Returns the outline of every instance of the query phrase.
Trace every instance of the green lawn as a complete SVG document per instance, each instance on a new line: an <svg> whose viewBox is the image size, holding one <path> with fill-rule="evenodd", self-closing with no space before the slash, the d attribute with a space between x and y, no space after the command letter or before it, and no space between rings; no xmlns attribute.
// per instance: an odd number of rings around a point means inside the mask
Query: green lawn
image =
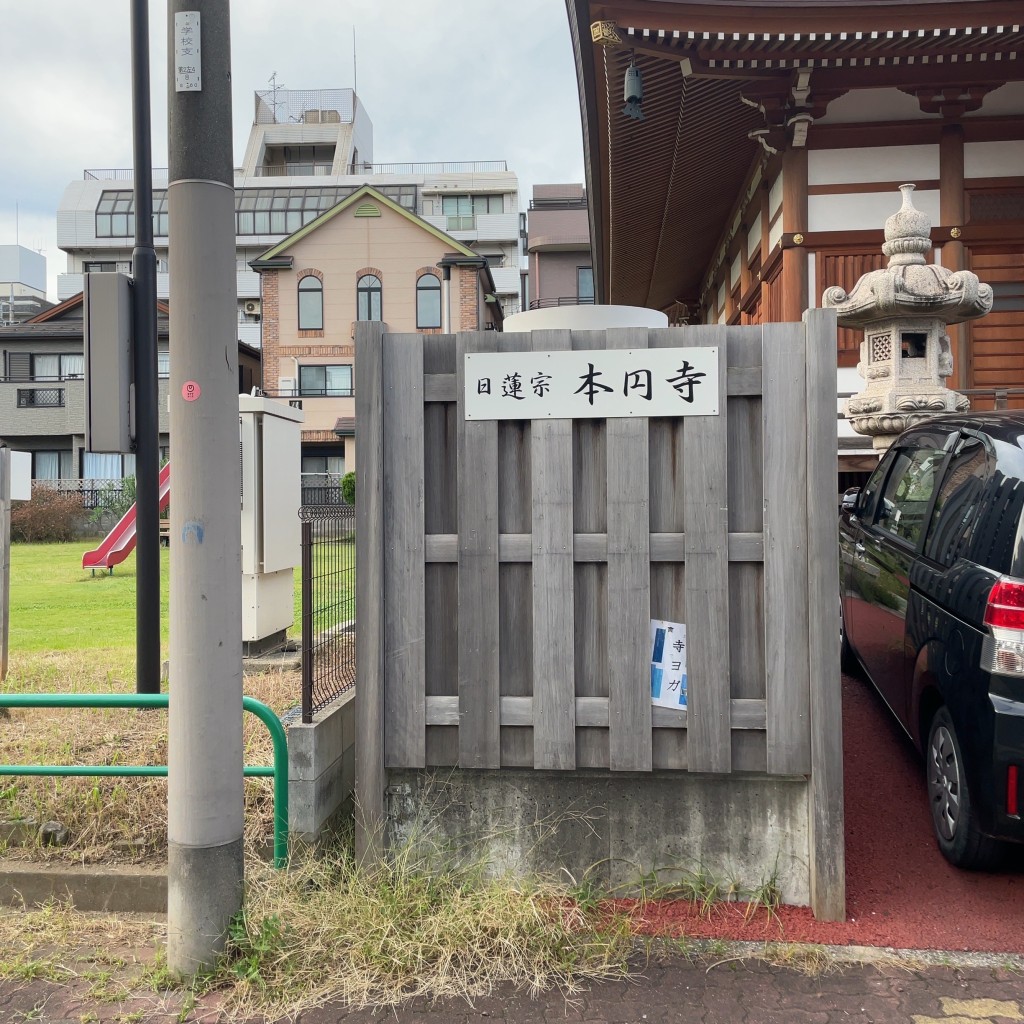
<svg viewBox="0 0 1024 1024"><path fill-rule="evenodd" d="M97 543L86 540L69 543L34 544L14 543L11 548L10 652L53 651L135 648L136 559L134 553L110 575L97 570L95 576L80 567L82 554ZM169 548L161 548L161 638L164 645L168 640ZM294 624L289 632L297 636L301 633L301 603L300 568L295 569ZM342 612L329 607L316 608L315 628L319 631L331 625ZM317 564L317 572L339 564L340 548L351 548L351 543L340 542L338 551ZM349 573L344 584L342 597L347 598L354 583L354 573ZM321 598L321 604L336 601L339 595L333 592Z"/></svg>
<svg viewBox="0 0 1024 1024"><path fill-rule="evenodd" d="M15 542L11 547L10 624L10 652L81 650L135 646L136 565L134 553L110 575L99 571L93 576L81 567L82 554L95 546L96 542L85 540L69 543L33 544ZM166 643L168 634L169 549L161 548L161 622L162 642Z"/></svg>

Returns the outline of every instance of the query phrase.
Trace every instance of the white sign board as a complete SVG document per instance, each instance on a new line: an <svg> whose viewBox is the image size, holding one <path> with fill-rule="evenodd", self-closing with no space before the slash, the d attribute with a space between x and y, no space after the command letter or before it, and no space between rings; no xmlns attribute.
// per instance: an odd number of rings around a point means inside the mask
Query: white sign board
<svg viewBox="0 0 1024 1024"><path fill-rule="evenodd" d="M10 490L9 499L14 500L30 500L32 496L32 462L31 453L11 450L10 455Z"/></svg>
<svg viewBox="0 0 1024 1024"><path fill-rule="evenodd" d="M201 91L201 67L200 12L196 11L175 12L174 19L175 76L175 92Z"/></svg>
<svg viewBox="0 0 1024 1024"><path fill-rule="evenodd" d="M686 630L686 625L663 620L651 619L652 658L651 663L651 699L653 705L677 709L687 707Z"/></svg>
<svg viewBox="0 0 1024 1024"><path fill-rule="evenodd" d="M718 414L718 347L540 352L466 353L465 358L465 419L479 420L565 418L665 417Z"/></svg>

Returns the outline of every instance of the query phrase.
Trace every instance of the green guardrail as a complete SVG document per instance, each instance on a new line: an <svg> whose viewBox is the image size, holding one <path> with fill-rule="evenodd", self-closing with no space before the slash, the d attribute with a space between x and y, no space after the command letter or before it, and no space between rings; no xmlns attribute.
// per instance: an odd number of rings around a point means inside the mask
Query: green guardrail
<svg viewBox="0 0 1024 1024"><path fill-rule="evenodd" d="M255 714L268 728L273 742L273 766L244 766L245 777L274 777L274 867L286 868L288 860L288 767L286 734L280 719L267 705L249 696L243 696L243 710ZM47 707L76 708L168 708L168 694L76 694L44 693L40 694L0 694L0 707L11 708ZM121 765L93 766L7 765L0 765L0 776L80 776L93 777L128 776L167 777L168 766Z"/></svg>

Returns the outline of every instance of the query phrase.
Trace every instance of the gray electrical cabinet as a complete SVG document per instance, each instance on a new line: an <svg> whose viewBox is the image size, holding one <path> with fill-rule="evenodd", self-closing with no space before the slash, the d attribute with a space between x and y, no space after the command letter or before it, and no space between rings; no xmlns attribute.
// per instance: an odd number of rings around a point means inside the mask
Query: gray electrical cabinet
<svg viewBox="0 0 1024 1024"><path fill-rule="evenodd" d="M85 274L83 319L85 347L85 449L91 452L130 452L134 434L133 413L133 368L131 279L125 274L102 272Z"/></svg>

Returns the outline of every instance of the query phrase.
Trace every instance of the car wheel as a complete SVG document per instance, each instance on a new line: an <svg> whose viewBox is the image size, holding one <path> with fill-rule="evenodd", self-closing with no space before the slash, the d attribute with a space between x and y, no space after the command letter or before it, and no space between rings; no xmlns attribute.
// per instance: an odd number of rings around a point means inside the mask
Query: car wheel
<svg viewBox="0 0 1024 1024"><path fill-rule="evenodd" d="M957 867L969 869L986 869L996 863L1002 851L1001 844L980 832L967 785L962 753L952 719L946 707L941 707L935 714L930 725L926 753L927 786L933 826L939 848L948 861Z"/></svg>

